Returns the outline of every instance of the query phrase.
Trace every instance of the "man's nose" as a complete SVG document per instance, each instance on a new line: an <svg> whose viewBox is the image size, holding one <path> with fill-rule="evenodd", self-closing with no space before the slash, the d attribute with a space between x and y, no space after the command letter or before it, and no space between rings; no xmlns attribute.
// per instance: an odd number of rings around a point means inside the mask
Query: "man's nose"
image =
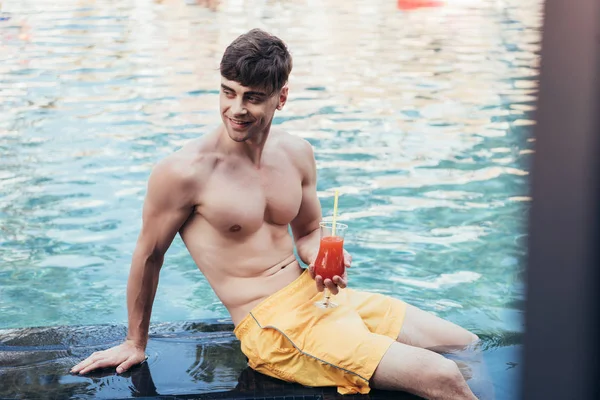
<svg viewBox="0 0 600 400"><path fill-rule="evenodd" d="M247 111L244 104L243 99L235 99L231 108L232 108L232 113L235 115L243 115L247 113Z"/></svg>

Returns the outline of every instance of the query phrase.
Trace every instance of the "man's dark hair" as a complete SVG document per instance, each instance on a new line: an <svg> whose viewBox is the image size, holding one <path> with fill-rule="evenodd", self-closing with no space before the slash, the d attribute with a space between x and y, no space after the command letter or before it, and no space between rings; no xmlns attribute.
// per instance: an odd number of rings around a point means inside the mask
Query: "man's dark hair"
<svg viewBox="0 0 600 400"><path fill-rule="evenodd" d="M226 49L220 64L221 75L226 79L237 82L246 87L262 88L270 95L279 90L284 86L292 69L292 58L282 40L277 37L259 29L253 29L235 39Z"/></svg>

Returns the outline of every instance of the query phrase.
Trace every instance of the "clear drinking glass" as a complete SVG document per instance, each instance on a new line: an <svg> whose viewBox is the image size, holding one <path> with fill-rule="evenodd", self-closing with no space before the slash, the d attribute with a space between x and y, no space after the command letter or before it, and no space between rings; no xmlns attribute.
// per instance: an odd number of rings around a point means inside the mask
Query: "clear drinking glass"
<svg viewBox="0 0 600 400"><path fill-rule="evenodd" d="M324 280L329 279L333 281L334 276L338 276L343 277L345 270L343 245L344 241L344 237L348 226L345 224L335 222L335 228L333 222L320 222L320 244L318 254L314 264L314 269L315 275L320 275ZM330 301L331 293L327 288L325 288L323 301L315 302L315 305L321 308L333 308L338 305Z"/></svg>

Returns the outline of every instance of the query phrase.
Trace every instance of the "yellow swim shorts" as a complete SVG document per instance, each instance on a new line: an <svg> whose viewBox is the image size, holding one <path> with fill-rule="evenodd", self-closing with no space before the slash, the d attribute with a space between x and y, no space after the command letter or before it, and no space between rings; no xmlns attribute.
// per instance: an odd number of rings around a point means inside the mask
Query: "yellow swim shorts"
<svg viewBox="0 0 600 400"><path fill-rule="evenodd" d="M369 382L382 357L398 336L402 327L407 305L400 300L379 294L355 291L347 287L331 298L340 306L332 309L321 309L313 305L315 301L322 300L324 294L317 291L314 281L305 270L294 282L264 300L251 311L233 331L241 343L241 349L248 359L249 366L259 372L286 381L313 387L337 386L339 394L370 393Z"/></svg>

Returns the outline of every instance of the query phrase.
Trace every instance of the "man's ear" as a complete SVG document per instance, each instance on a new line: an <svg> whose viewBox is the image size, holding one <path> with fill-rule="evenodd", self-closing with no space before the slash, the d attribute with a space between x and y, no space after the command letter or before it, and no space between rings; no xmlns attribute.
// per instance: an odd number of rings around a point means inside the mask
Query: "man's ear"
<svg viewBox="0 0 600 400"><path fill-rule="evenodd" d="M279 110L281 110L285 104L287 100L288 94L288 89L289 91L287 84L281 89L279 96L277 108Z"/></svg>

